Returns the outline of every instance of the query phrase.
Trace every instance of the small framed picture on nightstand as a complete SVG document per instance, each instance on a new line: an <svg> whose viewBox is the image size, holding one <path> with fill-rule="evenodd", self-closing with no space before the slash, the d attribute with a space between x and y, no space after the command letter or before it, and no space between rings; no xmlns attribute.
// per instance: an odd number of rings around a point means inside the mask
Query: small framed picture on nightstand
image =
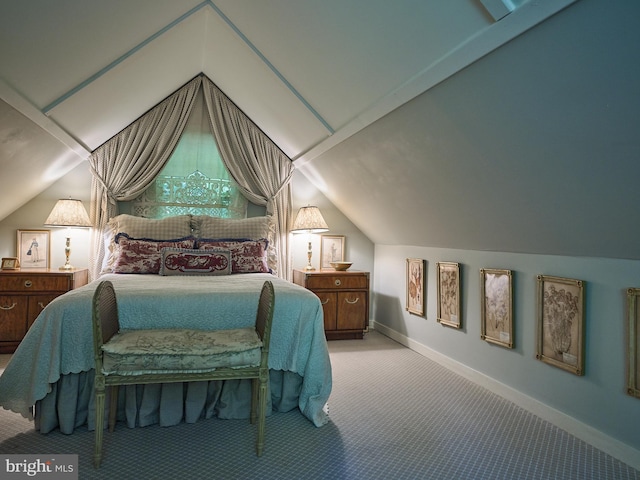
<svg viewBox="0 0 640 480"><path fill-rule="evenodd" d="M345 236L341 235L321 235L320 255L321 261L320 266L321 270L333 270L331 263L343 261L345 260Z"/></svg>
<svg viewBox="0 0 640 480"><path fill-rule="evenodd" d="M17 230L17 256L20 262L21 268L49 268L50 262L50 230Z"/></svg>
<svg viewBox="0 0 640 480"><path fill-rule="evenodd" d="M18 270L20 266L19 261L17 257L4 257L6 258L2 258L1 269L4 270Z"/></svg>

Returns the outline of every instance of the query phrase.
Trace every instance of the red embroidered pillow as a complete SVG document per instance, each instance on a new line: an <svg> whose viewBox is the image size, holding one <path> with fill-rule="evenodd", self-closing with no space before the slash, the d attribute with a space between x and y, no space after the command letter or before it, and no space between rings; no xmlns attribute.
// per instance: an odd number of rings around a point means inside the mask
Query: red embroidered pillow
<svg viewBox="0 0 640 480"><path fill-rule="evenodd" d="M134 239L130 238L125 234L118 234L116 237L116 242L119 246L112 273L140 274L159 274L162 255L162 249L168 247L190 249L194 248L194 241L193 237L188 237L181 239L161 241L142 239Z"/></svg>
<svg viewBox="0 0 640 480"><path fill-rule="evenodd" d="M160 268L160 274L165 276L182 275L227 275L231 273L231 258L230 251L220 249L203 251L201 250L170 248L164 248L162 251L162 260Z"/></svg>
<svg viewBox="0 0 640 480"><path fill-rule="evenodd" d="M267 247L268 243L266 239L256 240L236 240L232 239L226 240L202 239L197 242L199 250L216 249L230 249L231 257L232 273L271 273L267 263Z"/></svg>

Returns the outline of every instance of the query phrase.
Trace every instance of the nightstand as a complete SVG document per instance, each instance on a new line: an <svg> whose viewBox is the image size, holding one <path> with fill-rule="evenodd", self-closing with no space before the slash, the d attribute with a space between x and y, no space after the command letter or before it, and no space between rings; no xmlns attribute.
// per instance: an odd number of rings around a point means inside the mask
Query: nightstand
<svg viewBox="0 0 640 480"><path fill-rule="evenodd" d="M0 270L0 353L13 353L41 311L55 298L71 290L87 284L88 280L88 269L79 269L65 271L46 269L25 269L21 270Z"/></svg>
<svg viewBox="0 0 640 480"><path fill-rule="evenodd" d="M319 297L323 306L324 314L324 327L327 340L346 339L361 339L368 327L369 297L369 273L360 271L313 271L293 270L293 282L308 289Z"/></svg>

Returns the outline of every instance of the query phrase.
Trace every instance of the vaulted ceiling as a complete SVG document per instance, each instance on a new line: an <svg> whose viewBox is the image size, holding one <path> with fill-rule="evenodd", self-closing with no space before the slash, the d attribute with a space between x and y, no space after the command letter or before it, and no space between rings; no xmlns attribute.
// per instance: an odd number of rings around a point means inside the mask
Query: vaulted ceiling
<svg viewBox="0 0 640 480"><path fill-rule="evenodd" d="M540 171L557 167L562 175L572 175L580 161L557 143L548 157L535 140L553 131L552 124L566 118L564 110L548 124L545 117L555 105L592 114L572 92L585 93L552 74L552 68L569 69L565 56L597 37L569 38L535 47L539 37L529 37L510 48L512 42L574 3L604 7L606 0L348 0L6 0L0 4L0 221L82 162L90 152L200 72L207 75L294 161L297 168L376 243L443 245L458 248L539 251L530 232L546 233L562 225L562 215L577 213L587 191L565 202L566 187ZM597 246L610 240L604 236L576 253L631 258L634 247L630 241L615 252ZM519 247L501 244L500 219L511 222ZM566 253L575 242L571 240L541 253ZM611 5L610 10L638 9L631 0ZM593 181L579 171L577 181L594 189ZM577 238L587 237L592 227L582 224ZM597 79L590 79L589 89L605 89ZM611 174L605 166L596 168L605 181ZM551 38L558 39L560 27L549 27ZM425 217L422 228L413 220L418 212ZM534 191L530 179L549 192ZM498 20L494 8L509 13ZM608 228L619 228L622 214ZM627 20L612 11L610 19ZM591 135L571 129L568 135ZM481 196L487 208L477 211ZM464 243L476 234L480 241ZM534 91L540 83L542 90L539 98ZM530 214L529 223L523 221L522 213ZM586 143L584 155L594 151Z"/></svg>
<svg viewBox="0 0 640 480"><path fill-rule="evenodd" d="M0 160L5 185L14 185L14 192L0 203L0 219L177 88L203 71L293 159L307 161L545 17L565 2L557 2L553 9L540 8L514 13L511 28L491 30L494 20L478 0L453 0L445 2L366 0L277 0L255 1L219 0L92 0L31 0L0 3L0 97L7 103L1 105ZM26 163L32 173L27 179L21 171Z"/></svg>

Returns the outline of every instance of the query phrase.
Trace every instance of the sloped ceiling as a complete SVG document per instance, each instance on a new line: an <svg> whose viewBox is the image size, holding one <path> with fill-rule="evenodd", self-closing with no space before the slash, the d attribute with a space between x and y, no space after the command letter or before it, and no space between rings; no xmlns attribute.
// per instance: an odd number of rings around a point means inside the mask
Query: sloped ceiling
<svg viewBox="0 0 640 480"><path fill-rule="evenodd" d="M90 152L200 72L208 75L293 161L299 171L375 243L638 259L640 230L631 206L640 203L637 130L640 99L638 88L640 34L634 23L640 13L640 4L632 0L448 0L322 0L29 0L0 3L0 221L84 161ZM496 21L484 5L508 6L512 12Z"/></svg>
<svg viewBox="0 0 640 480"><path fill-rule="evenodd" d="M301 166L448 76L572 2L568 0L547 2L542 6L522 0L507 2L515 11L497 23L478 0L451 0L446 2L367 0L244 0L108 0L29 0L0 3L0 113L0 166L3 187L0 204L0 220L80 163L89 153L198 73L204 72L278 144L283 151ZM22 174L25 167L31 172L29 176Z"/></svg>

